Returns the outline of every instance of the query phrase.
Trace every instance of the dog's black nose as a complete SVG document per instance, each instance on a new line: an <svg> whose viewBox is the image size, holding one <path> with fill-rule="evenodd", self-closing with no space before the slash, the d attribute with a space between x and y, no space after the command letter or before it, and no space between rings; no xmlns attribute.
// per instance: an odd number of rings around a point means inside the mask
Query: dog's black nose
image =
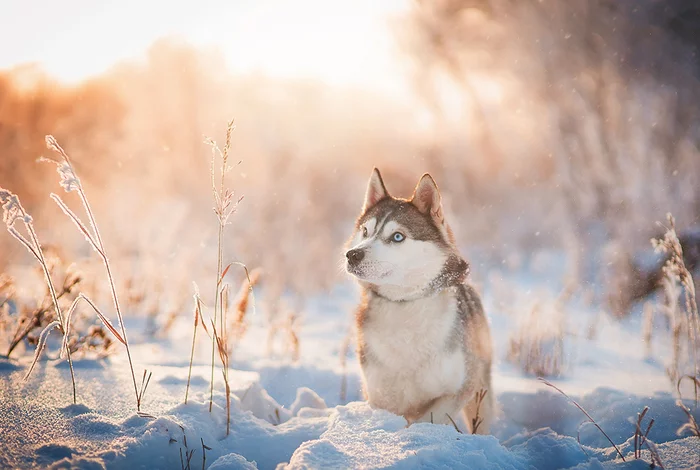
<svg viewBox="0 0 700 470"><path fill-rule="evenodd" d="M365 255L365 254L364 250L360 249L352 249L352 250L347 251L346 256L350 265L356 265L360 262L361 262Z"/></svg>

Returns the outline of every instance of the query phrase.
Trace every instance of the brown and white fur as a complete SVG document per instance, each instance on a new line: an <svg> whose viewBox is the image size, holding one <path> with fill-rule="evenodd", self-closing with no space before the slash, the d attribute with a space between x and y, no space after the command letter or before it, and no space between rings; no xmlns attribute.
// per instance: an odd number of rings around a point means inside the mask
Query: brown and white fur
<svg viewBox="0 0 700 470"><path fill-rule="evenodd" d="M479 296L465 281L470 267L457 250L453 233L445 221L439 190L431 176L426 174L420 179L410 200L395 198L389 195L376 167L369 182L363 208L347 253L346 270L358 279L363 291L362 302L357 312L358 350L364 382L364 389L370 405L404 416L409 423L428 422L451 424L451 419L457 420L461 411L470 432L477 414L482 421L477 428L477 433L488 434L493 412L493 392L491 386L492 347L489 329ZM488 390L477 411L477 393Z"/></svg>

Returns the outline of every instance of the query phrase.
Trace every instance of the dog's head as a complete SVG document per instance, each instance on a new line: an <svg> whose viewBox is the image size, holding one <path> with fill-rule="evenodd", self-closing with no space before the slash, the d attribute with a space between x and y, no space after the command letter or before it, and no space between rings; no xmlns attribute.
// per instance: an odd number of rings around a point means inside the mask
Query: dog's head
<svg viewBox="0 0 700 470"><path fill-rule="evenodd" d="M456 248L453 234L445 220L440 193L434 179L426 173L419 181L410 200L389 196L379 171L375 167L370 178L361 214L356 223L354 233L346 253L346 269L364 285L379 294L392 300L406 300L424 295L443 287L463 281L468 271L468 265L460 256Z"/></svg>

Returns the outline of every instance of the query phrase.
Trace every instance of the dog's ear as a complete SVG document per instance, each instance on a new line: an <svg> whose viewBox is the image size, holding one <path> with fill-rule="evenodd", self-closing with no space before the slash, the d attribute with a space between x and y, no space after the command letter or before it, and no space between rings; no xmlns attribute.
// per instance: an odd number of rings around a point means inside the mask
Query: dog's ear
<svg viewBox="0 0 700 470"><path fill-rule="evenodd" d="M375 167L370 178L365 197L363 208L363 212L364 212L381 200L389 196L389 195L386 189L379 170Z"/></svg>
<svg viewBox="0 0 700 470"><path fill-rule="evenodd" d="M421 213L430 214L433 219L441 226L444 222L444 218L440 192L433 178L427 173L422 176L415 189L412 197L411 202Z"/></svg>

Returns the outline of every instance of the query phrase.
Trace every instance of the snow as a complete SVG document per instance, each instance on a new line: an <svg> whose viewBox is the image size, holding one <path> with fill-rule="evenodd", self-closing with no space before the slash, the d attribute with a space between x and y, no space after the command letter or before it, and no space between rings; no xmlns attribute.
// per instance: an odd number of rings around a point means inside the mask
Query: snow
<svg viewBox="0 0 700 470"><path fill-rule="evenodd" d="M295 453L286 469L312 468L457 468L467 466L474 469L499 468L525 468L530 464L535 468L545 468L544 463L557 461L558 468L567 461L566 467L589 460L578 444L570 438L563 439L550 431L544 441L535 443L537 453L533 453L529 447L533 442L542 440L539 434L527 440L524 444L507 449L493 436L464 436L451 427L419 424L407 428L404 420L385 411L372 409L365 403L353 403L336 410L330 419L329 429L317 440L305 443ZM530 461L533 455L537 455L538 461Z"/></svg>
<svg viewBox="0 0 700 470"><path fill-rule="evenodd" d="M298 416L301 411L310 412L309 409L322 410L326 410L327 406L324 400L320 397L312 390L306 387L297 388L297 393L295 401L291 404L290 411L293 416Z"/></svg>
<svg viewBox="0 0 700 470"><path fill-rule="evenodd" d="M192 331L190 314L184 311L168 338L155 339L145 334L146 320L133 314L126 319L138 376L145 368L154 373L142 409L153 417L136 415L130 374L123 351L106 359L76 359L79 404L71 406L69 372L65 362L42 360L27 383L21 381L31 357L28 353L19 360L0 359L0 468L181 468L181 453L192 469L203 468L203 444L207 445L205 467L213 469L338 468L429 468L580 469L649 468L650 457L646 448L635 462L632 436L637 413L649 406L644 425L655 419L648 439L656 444L665 468L700 468L700 438L676 434L687 418L676 405L675 391L664 372L671 353L668 335L661 331L654 335L650 358L643 342L638 314L620 321L608 319L596 305L575 297L564 303L566 368L562 377L550 380L586 408L628 460L624 463L604 436L565 398L505 360L510 338L535 301L545 308L557 308L557 254L537 255L537 264L514 273L505 266L495 270L474 263L474 271L488 274L475 281L483 293L495 343L494 385L499 411L490 436L462 435L451 426L420 424L407 427L404 418L368 406L361 398L359 366L351 350L344 367L340 356L358 293L351 284L341 284L331 291L308 300L300 331L301 359L297 364L281 351L267 356L264 291L257 293L258 309L232 359L231 433L226 437L226 413L221 372L217 369L213 409L209 412L210 345L203 335L198 342L188 403L183 404ZM47 348L55 356L58 334L52 333ZM590 340L586 331L594 323L597 334ZM344 399L340 392L343 381L347 385ZM700 412L687 402L699 420Z"/></svg>

